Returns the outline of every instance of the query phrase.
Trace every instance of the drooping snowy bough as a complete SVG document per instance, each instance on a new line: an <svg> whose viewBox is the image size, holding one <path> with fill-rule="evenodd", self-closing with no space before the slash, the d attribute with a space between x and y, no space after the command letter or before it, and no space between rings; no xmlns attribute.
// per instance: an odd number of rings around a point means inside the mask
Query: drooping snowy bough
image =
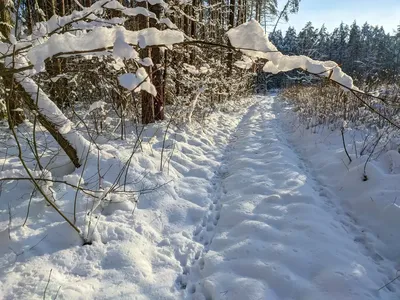
<svg viewBox="0 0 400 300"><path fill-rule="evenodd" d="M275 74L290 71L296 69L301 69L316 75L327 78L338 83L345 89L350 89L357 90L353 83L353 79L348 75L342 71L338 64L332 61L320 61L314 60L306 56L291 56L282 54L269 40L260 24L254 20L252 20L235 28L230 29L227 33L229 39L232 46L239 49L248 57L241 61L236 62L235 65L242 68L250 68L252 64L249 62L249 58L259 58L269 60L264 66L263 71Z"/></svg>

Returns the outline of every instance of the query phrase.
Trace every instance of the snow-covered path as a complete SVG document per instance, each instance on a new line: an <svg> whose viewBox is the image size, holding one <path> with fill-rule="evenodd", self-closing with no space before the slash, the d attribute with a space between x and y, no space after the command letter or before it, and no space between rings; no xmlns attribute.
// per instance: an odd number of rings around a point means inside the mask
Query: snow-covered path
<svg viewBox="0 0 400 300"><path fill-rule="evenodd" d="M304 131L300 136L302 142L296 143L297 136L286 127L296 117L279 104L275 96L258 96L236 102L234 108L221 109L208 116L206 124L194 124L183 129L171 129L166 135L163 123L146 126L142 142L143 150L133 156L128 178L128 189L137 190L159 186L155 191L134 197L121 195L94 212L96 223L91 228L93 245L82 246L81 240L55 212L44 205L42 199L36 198L32 201L28 223L23 227L32 186L24 182L3 184L0 196L0 299L43 299L44 292L50 298L77 300L96 299L177 300L400 300L400 284L398 279L384 288L380 288L397 276L400 242L400 207L393 201L400 193L400 154L394 151L381 162L371 162L368 170L369 182L361 181L365 157L354 158L351 165L345 165L341 141L327 145L325 136L320 134L318 143ZM128 141L108 141L102 144L103 150L115 154L116 159L103 158L102 166L107 172L102 184L110 186L115 179L126 156L130 155L136 139L133 133ZM73 212L75 189L56 185L57 203L67 212ZM91 198L78 200L78 218L83 226ZM91 160L84 175L85 183L98 174L97 160ZM164 149L165 170L160 172L161 154ZM18 168L18 163L10 158L8 168ZM9 204L14 215L9 232ZM66 176L80 176L82 169ZM332 138L335 134L329 130L328 135ZM301 151L301 144L308 149ZM297 145L295 150L289 141Z"/></svg>
<svg viewBox="0 0 400 300"><path fill-rule="evenodd" d="M186 298L190 299L269 300L305 300L336 299L340 300L391 299L398 299L399 295L395 290L378 290L382 283L390 281L379 260L368 254L349 228L351 222L339 204L326 197L327 193L313 180L296 152L291 149L286 140L273 111L273 97L262 97L259 102L251 107L240 123L228 146L221 166L214 179L215 191L209 211L194 232L194 238L204 244L204 251L196 255L192 266L185 271L187 277Z"/></svg>

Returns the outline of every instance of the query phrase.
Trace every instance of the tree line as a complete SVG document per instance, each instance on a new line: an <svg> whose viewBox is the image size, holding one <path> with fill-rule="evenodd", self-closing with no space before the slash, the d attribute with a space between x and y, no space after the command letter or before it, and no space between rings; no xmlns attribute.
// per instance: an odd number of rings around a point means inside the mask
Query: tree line
<svg viewBox="0 0 400 300"><path fill-rule="evenodd" d="M383 83L390 83L399 82L400 78L400 24L396 32L385 32L384 27L372 26L366 23L360 27L356 22L350 25L342 23L330 33L324 25L320 28L316 28L309 22L297 33L294 27L290 27L284 34L280 29L270 34L270 39L283 53L293 55L305 55L320 60L331 60L339 63L344 71L353 77L359 86L366 85L378 86ZM281 76L273 83L278 86L290 83L289 77Z"/></svg>

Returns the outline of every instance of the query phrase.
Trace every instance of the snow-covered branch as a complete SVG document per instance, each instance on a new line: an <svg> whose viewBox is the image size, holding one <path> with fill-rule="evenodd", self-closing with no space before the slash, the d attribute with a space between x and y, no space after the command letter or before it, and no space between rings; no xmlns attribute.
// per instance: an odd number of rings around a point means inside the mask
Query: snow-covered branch
<svg viewBox="0 0 400 300"><path fill-rule="evenodd" d="M322 61L314 60L306 56L292 56L282 54L269 40L260 24L256 21L252 20L228 31L227 35L230 41L231 45L237 48L250 48L254 50L241 50L244 54L250 57L267 59L269 61L263 66L263 71L275 74L290 71L296 69L302 69L311 73L322 77L326 77L331 80L340 83L344 88L348 89L357 90L353 83L353 79L348 75L342 71L338 64L332 61Z"/></svg>

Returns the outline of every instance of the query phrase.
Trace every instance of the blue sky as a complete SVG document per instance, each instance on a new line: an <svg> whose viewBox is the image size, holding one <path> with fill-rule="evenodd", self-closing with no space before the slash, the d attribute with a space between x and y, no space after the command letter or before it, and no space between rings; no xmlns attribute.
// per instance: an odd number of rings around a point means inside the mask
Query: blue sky
<svg viewBox="0 0 400 300"><path fill-rule="evenodd" d="M290 15L288 23L283 22L277 27L285 32L288 26L293 26L298 30L302 28L307 21L311 21L315 27L320 27L323 23L330 31L339 25L341 21L350 25L355 19L360 26L367 21L369 24L383 26L387 32L392 32L400 22L400 0L301 0L299 13L295 15ZM287 0L277 0L282 9Z"/></svg>

